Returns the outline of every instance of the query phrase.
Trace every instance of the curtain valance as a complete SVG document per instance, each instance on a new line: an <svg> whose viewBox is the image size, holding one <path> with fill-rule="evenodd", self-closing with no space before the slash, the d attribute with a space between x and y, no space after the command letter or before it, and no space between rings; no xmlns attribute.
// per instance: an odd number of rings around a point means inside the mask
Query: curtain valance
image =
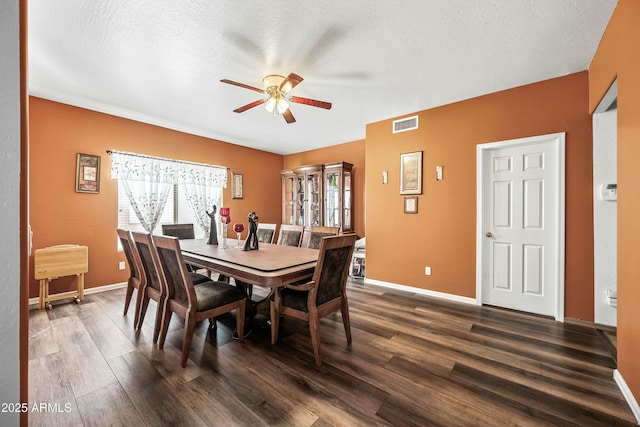
<svg viewBox="0 0 640 427"><path fill-rule="evenodd" d="M226 188L227 182L227 167L163 158L132 153L113 151L108 151L112 156L111 177L131 181L139 181L175 184L181 182L187 184L205 185L220 188Z"/></svg>

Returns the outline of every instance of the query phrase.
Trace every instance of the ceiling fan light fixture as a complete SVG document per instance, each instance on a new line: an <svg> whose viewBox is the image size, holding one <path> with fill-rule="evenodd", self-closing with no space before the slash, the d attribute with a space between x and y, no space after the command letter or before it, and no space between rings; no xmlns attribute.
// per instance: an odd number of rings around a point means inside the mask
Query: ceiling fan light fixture
<svg viewBox="0 0 640 427"><path fill-rule="evenodd" d="M284 76L274 74L272 75L267 75L263 80L263 87L266 93L270 88L276 87L274 88L279 88L280 84L281 85L285 78Z"/></svg>
<svg viewBox="0 0 640 427"><path fill-rule="evenodd" d="M282 114L287 110L289 109L289 104L287 100L283 97L282 97L278 99L276 103L278 113L281 114Z"/></svg>
<svg viewBox="0 0 640 427"><path fill-rule="evenodd" d="M277 102L276 98L273 96L272 96L268 98L265 103L265 110L269 112L269 113L273 113L275 110L275 109Z"/></svg>
<svg viewBox="0 0 640 427"><path fill-rule="evenodd" d="M280 95L281 94L273 93L265 102L265 108L267 111L275 116L278 114L282 114L289 109L289 103L286 98Z"/></svg>

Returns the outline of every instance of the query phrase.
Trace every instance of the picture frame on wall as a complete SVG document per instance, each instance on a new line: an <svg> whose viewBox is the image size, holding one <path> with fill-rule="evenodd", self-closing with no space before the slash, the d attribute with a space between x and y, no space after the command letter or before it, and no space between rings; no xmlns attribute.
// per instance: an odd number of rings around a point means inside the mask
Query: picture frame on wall
<svg viewBox="0 0 640 427"><path fill-rule="evenodd" d="M91 193L96 194L100 192L100 169L101 157L97 155L86 154L82 153L77 153L76 170L76 192L83 193Z"/></svg>
<svg viewBox="0 0 640 427"><path fill-rule="evenodd" d="M404 213L407 214L417 214L418 212L418 197L416 196L409 196L404 198Z"/></svg>
<svg viewBox="0 0 640 427"><path fill-rule="evenodd" d="M423 151L416 151L418 152L404 153L400 155L400 195L407 195L422 194L422 167Z"/></svg>
<svg viewBox="0 0 640 427"><path fill-rule="evenodd" d="M243 199L243 175L239 173L232 173L232 199Z"/></svg>

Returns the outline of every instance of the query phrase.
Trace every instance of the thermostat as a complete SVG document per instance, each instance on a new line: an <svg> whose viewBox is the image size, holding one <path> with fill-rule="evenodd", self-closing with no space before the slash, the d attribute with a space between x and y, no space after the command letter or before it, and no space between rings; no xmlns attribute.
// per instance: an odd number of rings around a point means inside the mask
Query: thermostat
<svg viewBox="0 0 640 427"><path fill-rule="evenodd" d="M602 184L601 187L600 196L602 200L612 201L616 201L617 199L617 185L616 183L613 183L609 184Z"/></svg>

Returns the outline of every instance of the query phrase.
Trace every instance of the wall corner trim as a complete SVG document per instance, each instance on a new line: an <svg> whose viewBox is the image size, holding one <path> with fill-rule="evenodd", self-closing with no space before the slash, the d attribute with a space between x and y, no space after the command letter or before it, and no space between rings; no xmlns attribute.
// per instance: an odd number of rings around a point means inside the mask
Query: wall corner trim
<svg viewBox="0 0 640 427"><path fill-rule="evenodd" d="M629 406L636 419L637 424L640 425L640 406L634 396L618 369L613 370L613 377L620 390Z"/></svg>

